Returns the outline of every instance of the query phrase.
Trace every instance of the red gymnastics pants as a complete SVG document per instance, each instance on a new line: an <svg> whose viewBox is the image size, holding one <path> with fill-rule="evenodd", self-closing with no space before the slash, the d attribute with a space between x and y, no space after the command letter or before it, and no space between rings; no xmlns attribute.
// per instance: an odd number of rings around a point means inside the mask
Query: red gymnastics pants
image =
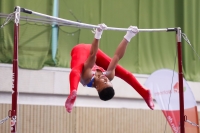
<svg viewBox="0 0 200 133"><path fill-rule="evenodd" d="M90 52L91 44L78 44L72 49L71 54L71 70L72 68L70 75L70 94L73 90L77 90L80 79L80 78L84 64L88 57ZM145 98L149 97L149 93L148 92L137 80L133 75L133 74L125 69L119 65L118 64L115 70L115 76L119 77L130 85L145 99ZM111 58L104 53L99 49L96 56L96 65L97 65L107 70L107 68L111 60Z"/></svg>

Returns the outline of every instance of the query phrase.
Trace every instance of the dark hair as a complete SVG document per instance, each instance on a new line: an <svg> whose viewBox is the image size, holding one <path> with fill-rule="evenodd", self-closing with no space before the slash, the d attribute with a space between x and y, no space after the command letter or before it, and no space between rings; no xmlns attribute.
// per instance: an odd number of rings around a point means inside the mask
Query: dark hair
<svg viewBox="0 0 200 133"><path fill-rule="evenodd" d="M112 99L115 94L115 92L113 88L112 87L108 87L104 89L97 94L99 94L99 98L104 101L106 101Z"/></svg>

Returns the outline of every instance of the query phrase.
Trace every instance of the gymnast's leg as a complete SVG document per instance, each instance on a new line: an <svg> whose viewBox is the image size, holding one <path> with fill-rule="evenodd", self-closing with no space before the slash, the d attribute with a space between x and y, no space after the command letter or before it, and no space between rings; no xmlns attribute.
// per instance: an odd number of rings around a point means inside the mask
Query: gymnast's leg
<svg viewBox="0 0 200 133"><path fill-rule="evenodd" d="M82 71L84 64L84 63L87 59L89 52L90 51L85 49L83 44L78 44L80 45L75 46L72 51L71 54L71 71L69 76L70 84L70 94L67 99L65 104L66 110L70 113L72 111L73 105L76 99L78 85L80 81Z"/></svg>
<svg viewBox="0 0 200 133"><path fill-rule="evenodd" d="M146 89L145 87L140 84L133 74L125 69L119 65L118 64L115 70L115 75L120 78L127 82L130 85L141 95L149 107L150 108L153 110L154 109L154 105L153 100L151 96L150 90Z"/></svg>
<svg viewBox="0 0 200 133"><path fill-rule="evenodd" d="M149 90L144 88L138 81L131 72L128 71L119 65L118 64L115 70L115 75L120 78L122 79L134 88L143 98L146 102L148 106L152 109L154 108L154 104ZM96 62L97 65L102 67L106 70L107 69L109 64L111 60L112 59L100 50L98 50Z"/></svg>

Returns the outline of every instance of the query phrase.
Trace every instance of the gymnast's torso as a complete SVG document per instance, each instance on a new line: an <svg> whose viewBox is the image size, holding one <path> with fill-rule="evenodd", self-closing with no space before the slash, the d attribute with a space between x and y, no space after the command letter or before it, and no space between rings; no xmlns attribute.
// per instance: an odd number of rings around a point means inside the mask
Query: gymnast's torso
<svg viewBox="0 0 200 133"><path fill-rule="evenodd" d="M100 72L101 73L104 75L106 75L106 71L101 67L100 67L95 64L91 70L92 76L90 80L86 81L82 78L82 77L81 75L80 83L84 86L89 87L93 87L94 80L95 76L95 74Z"/></svg>

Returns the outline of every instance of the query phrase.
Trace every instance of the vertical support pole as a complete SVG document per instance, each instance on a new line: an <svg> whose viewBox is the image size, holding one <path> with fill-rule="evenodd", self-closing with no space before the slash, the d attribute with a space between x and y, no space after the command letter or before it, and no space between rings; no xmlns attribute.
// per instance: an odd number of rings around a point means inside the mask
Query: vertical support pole
<svg viewBox="0 0 200 133"><path fill-rule="evenodd" d="M181 29L179 26L177 29L176 35L177 33L176 37L177 35L177 42L178 58L178 63L179 79L179 94L180 110L180 133L185 133L184 122L185 122L184 111L184 96L183 83L183 79L182 64L182 55L181 40Z"/></svg>
<svg viewBox="0 0 200 133"><path fill-rule="evenodd" d="M52 58L55 64L56 64L56 57L57 49L58 43L57 45L58 39L58 26L56 23L52 25L52 46L51 44L52 48ZM54 17L58 17L59 2L59 0L53 0L53 15Z"/></svg>
<svg viewBox="0 0 200 133"><path fill-rule="evenodd" d="M13 56L13 65L12 82L12 110L10 111L11 115L11 133L16 133L17 131L17 103L18 87L18 46L19 32L19 28L20 12L20 7L16 7L15 10L14 27L14 39Z"/></svg>

